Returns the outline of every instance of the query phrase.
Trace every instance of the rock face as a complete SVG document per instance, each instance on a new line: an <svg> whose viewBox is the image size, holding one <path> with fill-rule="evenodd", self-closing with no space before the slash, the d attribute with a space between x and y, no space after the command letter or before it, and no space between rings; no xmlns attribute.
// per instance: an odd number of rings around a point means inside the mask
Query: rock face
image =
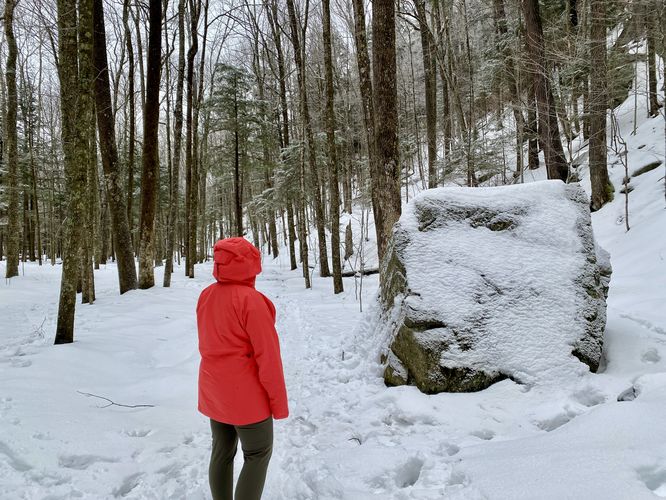
<svg viewBox="0 0 666 500"><path fill-rule="evenodd" d="M384 320L392 333L392 340L386 353L384 378L388 385L413 384L426 393L479 391L506 377L529 385L570 374L599 369L606 318L606 298L611 271L609 255L595 244L592 231L588 197L579 185L566 185L560 181L545 181L536 183L494 188L442 188L425 191L410 202L395 227L384 265L381 293Z"/></svg>

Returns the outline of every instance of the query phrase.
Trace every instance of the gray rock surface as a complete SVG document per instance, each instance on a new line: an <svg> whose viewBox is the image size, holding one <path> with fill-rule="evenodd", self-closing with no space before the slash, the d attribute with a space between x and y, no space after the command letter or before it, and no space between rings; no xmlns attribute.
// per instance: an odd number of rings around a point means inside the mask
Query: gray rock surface
<svg viewBox="0 0 666 500"><path fill-rule="evenodd" d="M529 385L598 369L601 357L606 316L606 299L611 271L609 255L595 243L592 231L588 197L580 186L555 180L529 184L492 188L442 188L425 191L410 202L396 226L386 257L380 295L387 329L391 330L391 341L386 352L384 378L388 385L413 384L426 393L479 391L506 377Z"/></svg>

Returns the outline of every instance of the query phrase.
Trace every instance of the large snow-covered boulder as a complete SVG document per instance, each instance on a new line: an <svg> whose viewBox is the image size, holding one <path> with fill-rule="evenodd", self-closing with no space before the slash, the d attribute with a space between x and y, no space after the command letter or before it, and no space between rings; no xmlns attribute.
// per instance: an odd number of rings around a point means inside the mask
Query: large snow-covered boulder
<svg viewBox="0 0 666 500"><path fill-rule="evenodd" d="M424 393L478 391L506 377L530 385L546 379L556 379L566 372L596 371L600 363L606 317L606 299L611 270L608 254L594 244L588 197L580 186L559 181L544 181L535 183L493 188L441 188L424 191L408 204L395 228L384 264L381 292L385 326L392 331L390 345L386 352L384 378L388 385L414 384Z"/></svg>

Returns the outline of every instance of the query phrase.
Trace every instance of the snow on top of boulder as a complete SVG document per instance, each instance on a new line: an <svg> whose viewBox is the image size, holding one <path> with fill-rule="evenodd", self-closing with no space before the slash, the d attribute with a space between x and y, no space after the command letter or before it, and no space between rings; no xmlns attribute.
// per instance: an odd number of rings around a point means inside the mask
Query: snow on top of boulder
<svg viewBox="0 0 666 500"><path fill-rule="evenodd" d="M402 306L406 325L421 325L414 337L427 348L429 343L449 344L441 353L440 366L445 368L462 367L508 376L527 384L560 377L565 373L578 374L588 371L587 367L572 355L572 349L589 335L590 322L602 315L602 330L606 310L600 310L598 301L580 292L588 288L594 296L599 284L587 197L579 185L566 185L560 181L543 181L537 183L491 188L438 188L422 192L407 205L395 230L395 246L404 267L406 282ZM600 351L599 344L582 348Z"/></svg>

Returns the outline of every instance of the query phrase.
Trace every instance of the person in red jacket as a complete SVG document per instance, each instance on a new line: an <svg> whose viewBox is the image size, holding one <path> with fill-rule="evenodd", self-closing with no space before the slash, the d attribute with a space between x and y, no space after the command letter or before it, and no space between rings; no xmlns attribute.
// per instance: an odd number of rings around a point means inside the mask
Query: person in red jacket
<svg viewBox="0 0 666 500"><path fill-rule="evenodd" d="M197 304L197 319L199 346L201 356L198 391L198 410L210 419L212 434L212 451L209 472L209 481L214 500L233 500L233 463L239 437L244 457L244 464L236 487L235 500L260 500L263 489L273 444L273 419L287 419L289 412L278 337L275 327L275 307L267 297L255 289L255 278L261 271L260 253L250 242L240 237L219 240L214 247L214 275L216 282L202 291Z"/></svg>

